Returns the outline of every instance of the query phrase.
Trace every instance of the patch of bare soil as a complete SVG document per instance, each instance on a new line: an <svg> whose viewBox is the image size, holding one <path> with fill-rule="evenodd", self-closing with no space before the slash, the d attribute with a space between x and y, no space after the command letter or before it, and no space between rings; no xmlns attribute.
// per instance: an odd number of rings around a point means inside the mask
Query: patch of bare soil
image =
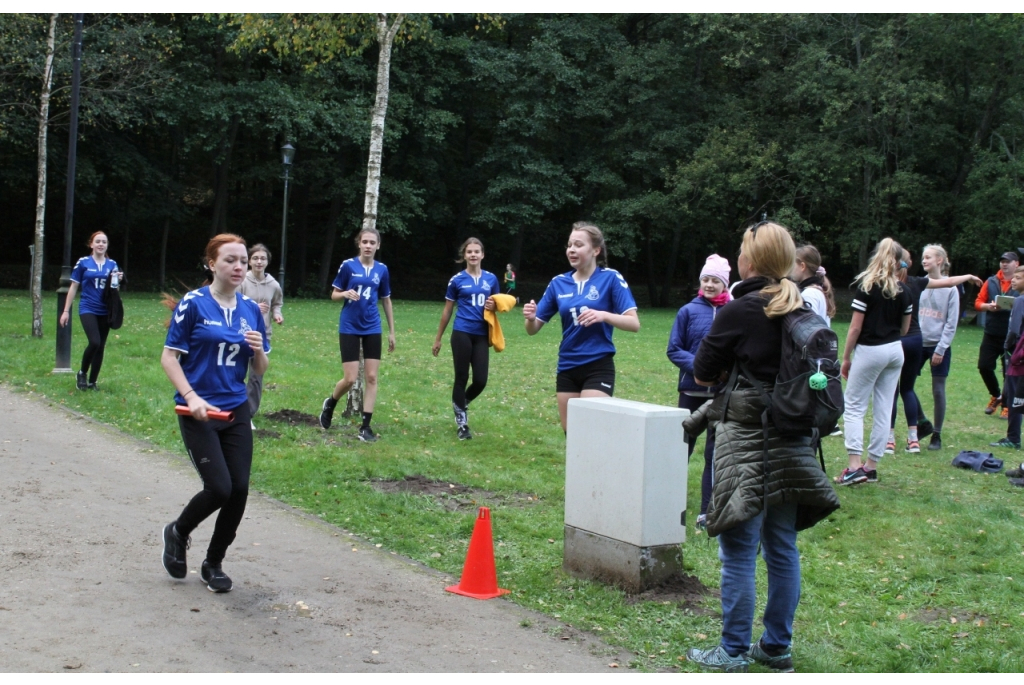
<svg viewBox="0 0 1024 685"><path fill-rule="evenodd" d="M257 429L253 431L254 437L272 439L276 439L281 437L281 434L275 431L263 429Z"/></svg>
<svg viewBox="0 0 1024 685"><path fill-rule="evenodd" d="M266 414L265 417L270 420L285 423L291 426L301 425L306 426L319 427L319 418L315 416L291 409L284 409Z"/></svg>
<svg viewBox="0 0 1024 685"><path fill-rule="evenodd" d="M720 591L706 586L695 575L679 574L669 578L662 584L636 595L628 595L624 601L630 605L645 601L665 603L676 603L679 609L687 610L695 615L715 615L719 613L704 606L704 600L708 597L720 597Z"/></svg>
<svg viewBox="0 0 1024 685"><path fill-rule="evenodd" d="M928 607L917 613L914 617L917 620L925 623L960 624L981 626L988 623L989 618L976 612L957 609L949 609L942 607Z"/></svg>
<svg viewBox="0 0 1024 685"><path fill-rule="evenodd" d="M503 505L508 506L531 506L540 500L537 496L523 493L513 493L509 495L499 495L490 491L447 481L433 480L421 475L410 475L401 480L369 480L370 485L380 492L389 494L396 493L407 493L428 496L450 511L469 509L481 506Z"/></svg>

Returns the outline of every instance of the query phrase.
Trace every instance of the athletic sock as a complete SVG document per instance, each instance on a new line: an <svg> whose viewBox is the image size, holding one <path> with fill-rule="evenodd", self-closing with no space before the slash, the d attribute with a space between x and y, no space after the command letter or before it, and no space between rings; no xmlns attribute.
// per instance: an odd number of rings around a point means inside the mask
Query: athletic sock
<svg viewBox="0 0 1024 685"><path fill-rule="evenodd" d="M372 412L362 412L362 428L366 428L370 427L370 424L372 416Z"/></svg>
<svg viewBox="0 0 1024 685"><path fill-rule="evenodd" d="M895 433L894 429L891 429L889 434L888 441L894 443L895 441Z"/></svg>
<svg viewBox="0 0 1024 685"><path fill-rule="evenodd" d="M908 441L913 442L918 441L918 432L916 427L914 428L908 428Z"/></svg>
<svg viewBox="0 0 1024 685"><path fill-rule="evenodd" d="M333 396L329 396L329 398L327 398L326 403L330 408L334 408L336 405L338 401L333 398Z"/></svg>

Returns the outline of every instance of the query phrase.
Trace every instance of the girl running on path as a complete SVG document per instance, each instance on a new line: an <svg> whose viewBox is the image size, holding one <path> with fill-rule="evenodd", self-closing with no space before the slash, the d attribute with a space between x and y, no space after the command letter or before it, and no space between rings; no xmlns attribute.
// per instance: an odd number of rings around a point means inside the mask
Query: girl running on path
<svg viewBox="0 0 1024 685"><path fill-rule="evenodd" d="M115 261L107 257L108 239L105 233L98 231L91 235L87 245L91 250L91 255L79 259L71 273L71 281L65 303L64 310L59 319L59 325L64 328L68 323L76 292L81 288L81 300L79 308L80 321L87 337L88 343L83 353L81 367L77 374L76 382L78 390L97 389L96 382L102 366L106 341L109 333L108 309L104 301L104 290L108 287L118 287L123 276Z"/></svg>
<svg viewBox="0 0 1024 685"><path fill-rule="evenodd" d="M727 289L730 275L730 266L728 260L715 254L708 257L700 275L700 290L693 300L679 309L670 336L666 355L679 369L678 394L678 407L687 409L693 412L714 396L714 388L703 387L695 381L693 373L693 361L703 340L709 332L720 308L732 299ZM704 452L704 467L701 483L701 504L696 523L698 528L706 527L706 515L711 496L714 446L714 431L707 430ZM697 435L688 435L688 457L692 455Z"/></svg>
<svg viewBox="0 0 1024 685"><path fill-rule="evenodd" d="M898 276L903 288L909 293L913 303L913 310L909 329L901 338L904 356L904 361L892 406L890 421L890 431L885 450L886 455L895 452L895 425L898 408L898 401L902 396L908 427L906 451L912 453L920 453L919 439L932 433L934 427L929 423L920 424L920 434L918 421L923 415L914 387L925 361L922 330L919 321L919 310L922 293L930 289L954 287L972 279L980 284L981 280L971 275L965 275L948 278L913 277L907 274L912 264L910 253L903 249Z"/></svg>
<svg viewBox="0 0 1024 685"><path fill-rule="evenodd" d="M946 382L950 371L952 351L951 346L956 331L960 313L960 296L959 287L926 288L920 295L918 312L922 338L922 350L921 367L930 366L935 419L928 450L938 450L942 448L941 437L946 407ZM949 275L949 258L942 245L934 244L925 246L922 255L922 266L930 279L939 280ZM919 428L928 424L922 409L918 423Z"/></svg>
<svg viewBox="0 0 1024 685"><path fill-rule="evenodd" d="M271 319L279 325L284 322L281 312L283 301L283 294L280 284L266 271L271 259L271 253L265 245L258 243L249 249L249 270L239 289L241 293L257 303L263 317L268 343L272 340ZM255 416L260 406L263 387L263 376L250 369L247 386L251 414Z"/></svg>
<svg viewBox="0 0 1024 685"><path fill-rule="evenodd" d="M267 371L269 347L263 317L256 303L236 291L245 277L248 257L244 240L233 234L219 234L209 241L203 258L213 277L209 284L185 295L174 309L161 359L162 367L175 388L175 403L187 406L191 416L178 416L182 438L193 464L202 479L203 489L193 497L177 519L163 527L163 567L173 578L182 579L187 576L186 550L190 547L190 533L210 515L219 510L211 540L201 567L201 579L212 592L228 592L233 583L220 566L241 522L246 505L252 459L253 441L245 379L248 368L261 375ZM232 421L209 420L208 409L233 412Z"/></svg>
<svg viewBox="0 0 1024 685"><path fill-rule="evenodd" d="M813 311L821 317L829 327L836 311L833 288L822 265L822 261L819 251L812 245L807 244L796 249L796 258L790 278L797 283L804 301L810 305Z"/></svg>
<svg viewBox="0 0 1024 685"><path fill-rule="evenodd" d="M606 250L603 234L597 226L586 222L578 222L572 227L566 252L572 271L556 276L549 284L539 304L532 300L523 307L526 332L534 336L556 313L561 317L562 339L559 349L556 383L556 393L561 424L566 431L567 405L570 399L580 397L601 397L613 395L615 379L613 328L636 333L640 327L636 304L626 281L617 270L606 268Z"/></svg>
<svg viewBox="0 0 1024 685"><path fill-rule="evenodd" d="M377 439L370 425L378 389L378 376L382 346L382 329L378 300L383 306L389 328L388 353L395 350L395 331L388 268L374 258L380 244L380 235L375 229L365 229L357 234L355 242L360 256L343 261L333 282L332 301L344 301L339 320L339 343L344 374L329 397L324 400L318 423L326 430L330 428L335 407L340 398L351 389L358 379L360 344L363 352L365 385L363 393L362 422L358 436L361 441L373 443Z"/></svg>
<svg viewBox="0 0 1024 685"><path fill-rule="evenodd" d="M447 287L446 302L440 318L439 327L432 348L432 355L437 357L441 347L443 334L451 318L453 308L457 308L450 342L455 373L452 394L452 404L459 440L473 439L468 423L468 404L481 394L487 385L489 360L489 329L484 317L484 311L495 311L493 295L500 293L500 286L495 274L481 269L484 252L483 244L478 238L470 237L460 246L458 263L465 263L467 267L451 278ZM472 383L468 387L470 374L472 368Z"/></svg>

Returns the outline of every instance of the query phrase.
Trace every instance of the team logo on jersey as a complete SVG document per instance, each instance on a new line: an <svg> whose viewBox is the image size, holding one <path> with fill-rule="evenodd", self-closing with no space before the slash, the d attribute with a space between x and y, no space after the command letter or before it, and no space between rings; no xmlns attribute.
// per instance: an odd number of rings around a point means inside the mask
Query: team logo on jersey
<svg viewBox="0 0 1024 685"><path fill-rule="evenodd" d="M248 324L244 317L240 319L240 326L239 328L240 332L244 334L253 330Z"/></svg>
<svg viewBox="0 0 1024 685"><path fill-rule="evenodd" d="M600 294L594 285L591 285L585 299L593 301L600 299Z"/></svg>
<svg viewBox="0 0 1024 685"><path fill-rule="evenodd" d="M379 274L374 274L372 281L374 284L378 284L379 286L380 280Z"/></svg>

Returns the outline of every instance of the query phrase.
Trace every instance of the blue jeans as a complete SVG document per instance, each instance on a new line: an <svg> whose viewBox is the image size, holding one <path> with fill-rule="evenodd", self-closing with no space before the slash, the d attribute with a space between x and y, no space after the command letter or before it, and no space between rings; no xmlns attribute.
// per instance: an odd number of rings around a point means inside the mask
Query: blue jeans
<svg viewBox="0 0 1024 685"><path fill-rule="evenodd" d="M770 649L790 647L792 637L792 626L800 595L801 580L799 554L796 545L796 504L788 503L768 508L767 516L763 513L719 535L719 558L722 564L721 579L721 595L723 622L721 645L731 657L748 651L750 645L756 600L755 572L758 544L760 540L768 576L768 595L763 622L765 629L763 636L764 645Z"/></svg>

